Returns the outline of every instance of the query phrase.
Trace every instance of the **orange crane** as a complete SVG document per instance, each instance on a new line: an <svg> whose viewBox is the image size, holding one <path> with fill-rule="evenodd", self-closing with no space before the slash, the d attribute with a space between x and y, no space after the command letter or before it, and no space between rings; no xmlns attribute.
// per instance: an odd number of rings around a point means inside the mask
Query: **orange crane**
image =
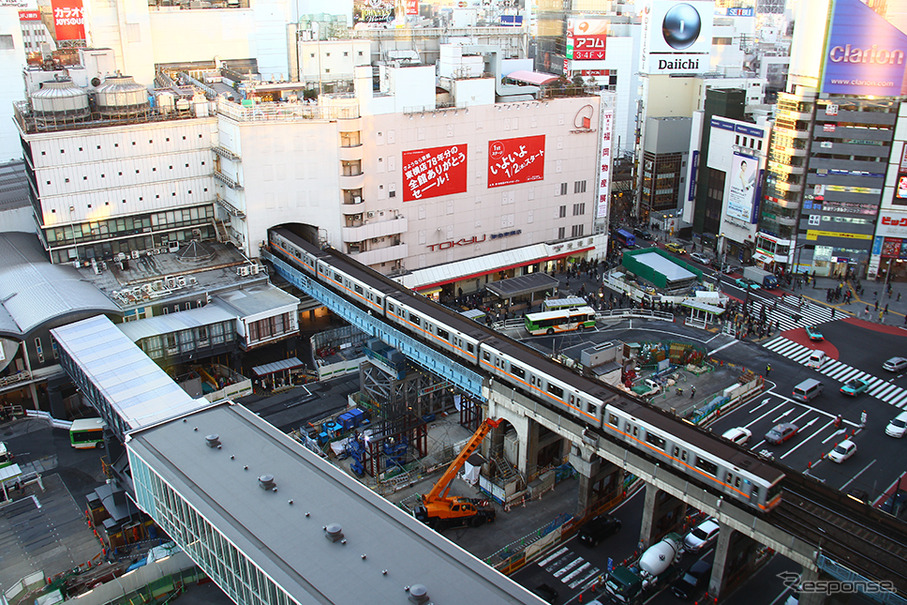
<svg viewBox="0 0 907 605"><path fill-rule="evenodd" d="M416 518L437 529L443 526L464 525L478 526L487 522L493 522L495 518L495 508L489 500L473 498L461 498L448 495L452 481L466 461L479 446L490 431L500 425L500 420L485 419L475 432L459 455L454 459L445 472L437 481L430 492L422 496L422 504L416 511Z"/></svg>

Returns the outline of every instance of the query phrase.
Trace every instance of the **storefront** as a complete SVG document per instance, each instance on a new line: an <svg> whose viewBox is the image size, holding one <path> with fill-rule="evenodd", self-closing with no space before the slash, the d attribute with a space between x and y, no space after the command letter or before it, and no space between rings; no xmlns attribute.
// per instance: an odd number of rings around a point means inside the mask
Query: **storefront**
<svg viewBox="0 0 907 605"><path fill-rule="evenodd" d="M868 267L868 277L873 278L881 275L887 281L907 278L907 233L907 212L902 212L886 209L880 211Z"/></svg>

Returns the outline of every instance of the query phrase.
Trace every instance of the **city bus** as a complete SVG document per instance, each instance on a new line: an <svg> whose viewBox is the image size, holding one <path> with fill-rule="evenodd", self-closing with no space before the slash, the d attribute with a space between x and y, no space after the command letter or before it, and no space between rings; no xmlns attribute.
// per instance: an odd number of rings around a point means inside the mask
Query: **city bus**
<svg viewBox="0 0 907 605"><path fill-rule="evenodd" d="M531 335L555 334L555 333L595 327L595 311L589 306L574 308L526 314L524 318L525 328Z"/></svg>
<svg viewBox="0 0 907 605"><path fill-rule="evenodd" d="M0 442L0 468L4 468L13 464L13 458L12 454L8 450L6 445L4 442Z"/></svg>
<svg viewBox="0 0 907 605"><path fill-rule="evenodd" d="M612 232L614 240L619 242L622 246L627 248L631 248L635 247L636 239L634 235L630 232L624 229L617 229Z"/></svg>
<svg viewBox="0 0 907 605"><path fill-rule="evenodd" d="M91 449L104 447L104 434L105 424L101 418L75 419L70 428L70 442L72 447L76 449Z"/></svg>

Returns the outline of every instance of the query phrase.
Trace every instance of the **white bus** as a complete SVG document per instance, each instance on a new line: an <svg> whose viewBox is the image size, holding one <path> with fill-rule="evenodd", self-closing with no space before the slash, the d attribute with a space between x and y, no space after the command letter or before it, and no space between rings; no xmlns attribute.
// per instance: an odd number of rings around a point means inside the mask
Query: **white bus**
<svg viewBox="0 0 907 605"><path fill-rule="evenodd" d="M70 428L70 440L72 448L81 449L92 449L104 447L104 430L106 426L101 418L75 419Z"/></svg>

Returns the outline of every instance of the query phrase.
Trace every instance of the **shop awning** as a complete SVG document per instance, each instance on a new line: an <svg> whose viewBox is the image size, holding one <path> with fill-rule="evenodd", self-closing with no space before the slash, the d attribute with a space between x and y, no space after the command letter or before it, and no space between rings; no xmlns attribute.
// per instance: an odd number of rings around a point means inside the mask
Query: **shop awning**
<svg viewBox="0 0 907 605"><path fill-rule="evenodd" d="M282 371L288 370L305 366L297 357L289 357L291 358L259 366L253 367L253 371L256 376L262 377Z"/></svg>
<svg viewBox="0 0 907 605"><path fill-rule="evenodd" d="M545 273L532 273L527 275L501 280L496 282L490 283L485 286L486 290L503 299L511 299L516 297L528 295L540 292L552 290L558 286L559 281L555 278Z"/></svg>

